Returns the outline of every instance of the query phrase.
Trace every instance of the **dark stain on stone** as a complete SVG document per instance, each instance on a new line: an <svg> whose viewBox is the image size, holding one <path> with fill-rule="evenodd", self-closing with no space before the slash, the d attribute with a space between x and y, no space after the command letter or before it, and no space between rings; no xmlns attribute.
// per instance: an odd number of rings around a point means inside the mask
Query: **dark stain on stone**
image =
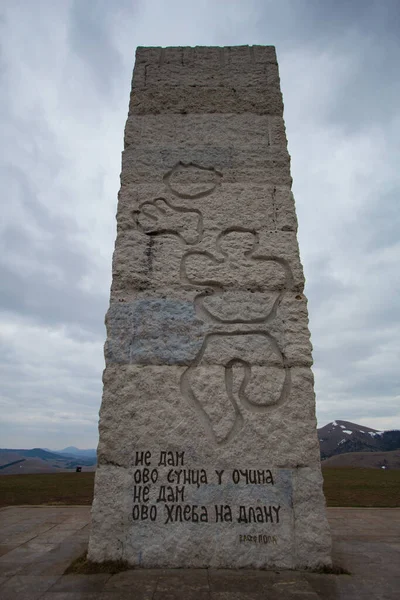
<svg viewBox="0 0 400 600"><path fill-rule="evenodd" d="M147 258L147 267L149 274L151 274L153 270L153 255L154 241L154 237L150 234L148 237L148 243L146 247L145 251Z"/></svg>

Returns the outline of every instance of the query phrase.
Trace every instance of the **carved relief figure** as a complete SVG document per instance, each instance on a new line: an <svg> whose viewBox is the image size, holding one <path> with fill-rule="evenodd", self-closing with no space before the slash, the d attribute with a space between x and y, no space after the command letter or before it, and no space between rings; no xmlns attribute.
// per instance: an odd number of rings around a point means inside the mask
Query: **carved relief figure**
<svg viewBox="0 0 400 600"><path fill-rule="evenodd" d="M181 380L181 393L197 413L209 438L217 445L228 444L245 425L245 412L264 413L286 401L290 387L290 370L275 339L266 327L276 316L277 309L284 293L292 287L292 275L288 262L279 257L262 255L259 251L259 235L257 231L235 225L216 234L214 251L194 249L203 239L203 217L200 209L175 205L163 198L157 198L153 201L143 203L137 215L137 226L148 235L173 234L187 249L181 258L180 279L185 286L204 290L193 299L197 317L210 325L210 329L197 356L183 374ZM214 170L190 164L179 163L163 177L169 191L180 199L199 199L212 194L221 181L221 175Z"/></svg>

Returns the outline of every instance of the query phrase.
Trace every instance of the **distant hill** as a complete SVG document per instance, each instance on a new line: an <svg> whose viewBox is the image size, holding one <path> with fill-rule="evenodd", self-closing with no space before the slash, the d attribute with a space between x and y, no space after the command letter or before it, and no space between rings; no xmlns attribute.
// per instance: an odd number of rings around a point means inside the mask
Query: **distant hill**
<svg viewBox="0 0 400 600"><path fill-rule="evenodd" d="M324 468L333 467L348 467L367 468L390 469L400 469L400 450L393 450L395 451L383 452L354 452L342 454L338 454L324 460L322 464Z"/></svg>
<svg viewBox="0 0 400 600"><path fill-rule="evenodd" d="M81 466L84 471L90 471L95 469L96 463L96 456L88 457L84 457L52 452L38 447L33 449L0 449L0 475L23 473L45 473L75 470L77 466Z"/></svg>
<svg viewBox="0 0 400 600"><path fill-rule="evenodd" d="M96 457L97 453L97 449L80 449L76 447L72 446L68 446L70 447L65 448L62 450L55 451L59 454L61 454L84 457Z"/></svg>
<svg viewBox="0 0 400 600"><path fill-rule="evenodd" d="M379 431L375 429L341 420L336 420L318 429L318 435L320 444L321 458L324 462L331 457L351 453L365 453L392 452L396 450L400 450L400 430Z"/></svg>

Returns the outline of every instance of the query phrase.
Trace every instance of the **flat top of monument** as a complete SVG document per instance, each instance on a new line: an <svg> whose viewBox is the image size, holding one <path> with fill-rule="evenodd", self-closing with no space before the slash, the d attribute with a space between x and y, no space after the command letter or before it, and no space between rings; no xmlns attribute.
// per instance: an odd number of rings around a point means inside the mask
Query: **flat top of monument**
<svg viewBox="0 0 400 600"><path fill-rule="evenodd" d="M246 45L224 46L203 46L197 45L195 46L137 46L137 50L147 49L154 48L159 48L179 50L188 48L204 50L211 50L225 48L231 49L242 48L276 48L272 45Z"/></svg>
<svg viewBox="0 0 400 600"><path fill-rule="evenodd" d="M194 60L207 62L215 60L223 64L231 62L276 63L276 55L275 46L269 45L242 45L240 46L197 46L171 47L151 46L147 47L141 46L137 47L136 52L136 63L153 62L159 62L159 64L172 63L188 64Z"/></svg>

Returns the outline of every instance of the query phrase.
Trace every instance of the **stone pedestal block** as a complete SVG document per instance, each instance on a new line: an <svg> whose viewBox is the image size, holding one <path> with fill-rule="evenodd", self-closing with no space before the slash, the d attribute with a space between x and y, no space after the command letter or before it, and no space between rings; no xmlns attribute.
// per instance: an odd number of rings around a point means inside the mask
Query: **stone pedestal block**
<svg viewBox="0 0 400 600"><path fill-rule="evenodd" d="M137 567L312 568L330 564L330 536L325 512L315 415L311 350L303 275L296 238L296 220L277 63L274 47L138 48L123 153L110 307L107 316L106 364L89 557L93 562L122 559Z"/></svg>

